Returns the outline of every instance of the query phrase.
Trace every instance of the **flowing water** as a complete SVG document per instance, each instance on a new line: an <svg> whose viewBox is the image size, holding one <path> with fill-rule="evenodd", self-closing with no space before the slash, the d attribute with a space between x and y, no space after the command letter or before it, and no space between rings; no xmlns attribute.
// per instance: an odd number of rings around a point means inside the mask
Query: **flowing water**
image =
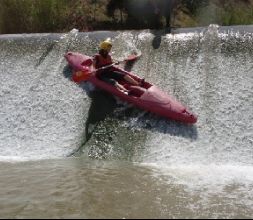
<svg viewBox="0 0 253 220"><path fill-rule="evenodd" d="M212 24L207 28L181 29L173 34L167 34L162 31L131 31L79 33L75 30L65 34L38 34L4 35L0 36L0 117L0 218L253 218L253 212L253 30L253 26L221 27ZM120 101L101 91L94 90L93 86L88 83L77 85L70 80L71 72L63 56L68 51L75 51L90 55L96 53L98 43L107 37L111 37L113 41L113 57L120 60L133 52L142 52L141 58L133 64L124 67L158 86L187 106L198 115L198 123L192 126L168 120L135 108Z"/></svg>

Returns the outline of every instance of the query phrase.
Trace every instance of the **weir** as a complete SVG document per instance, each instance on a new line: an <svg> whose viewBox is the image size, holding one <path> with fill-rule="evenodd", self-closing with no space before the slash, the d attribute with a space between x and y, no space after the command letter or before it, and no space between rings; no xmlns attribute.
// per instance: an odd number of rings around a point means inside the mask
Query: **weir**
<svg viewBox="0 0 253 220"><path fill-rule="evenodd" d="M79 33L75 30L65 34L38 34L4 35L0 36L0 58L1 62L0 77L0 110L0 161L32 160L58 158L64 158L78 151L78 155L86 157L126 160L163 166L175 165L182 166L188 165L197 166L201 165L248 166L252 169L253 139L252 131L253 81L252 66L253 26L232 27L228 28L212 25L207 28L181 29L172 34L167 34L162 31L153 32L149 30L137 31L124 31L110 32L104 31L85 33ZM142 77L158 86L163 90L187 106L198 115L197 125L191 126L167 120L146 112L127 106L123 103L116 103L101 93L93 93L92 98L86 89L91 86L86 84L78 86L68 77L71 73L63 56L68 51L75 51L90 55L96 54L98 42L110 36L113 42L113 58L118 59L124 58L133 51L142 51L142 57L132 66L127 68Z"/></svg>

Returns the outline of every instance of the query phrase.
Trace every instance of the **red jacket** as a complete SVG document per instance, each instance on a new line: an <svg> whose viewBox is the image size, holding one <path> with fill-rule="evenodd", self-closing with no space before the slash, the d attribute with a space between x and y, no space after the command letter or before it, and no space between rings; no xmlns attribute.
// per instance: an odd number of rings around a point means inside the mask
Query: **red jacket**
<svg viewBox="0 0 253 220"><path fill-rule="evenodd" d="M95 68L97 69L107 65L109 65L113 63L112 60L111 56L108 54L105 59L102 55L98 54L95 54L94 56L95 64Z"/></svg>

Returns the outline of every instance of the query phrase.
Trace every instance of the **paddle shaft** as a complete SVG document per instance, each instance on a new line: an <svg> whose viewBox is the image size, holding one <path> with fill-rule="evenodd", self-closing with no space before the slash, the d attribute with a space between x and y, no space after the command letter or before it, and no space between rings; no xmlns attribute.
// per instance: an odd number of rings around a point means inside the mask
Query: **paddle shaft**
<svg viewBox="0 0 253 220"><path fill-rule="evenodd" d="M127 61L133 61L137 59L139 57L136 55L129 55L131 56L127 56L129 57L124 59L125 60L118 61L108 65L104 66L100 68L96 69L90 73L94 73L100 70L103 70L113 66L120 63Z"/></svg>

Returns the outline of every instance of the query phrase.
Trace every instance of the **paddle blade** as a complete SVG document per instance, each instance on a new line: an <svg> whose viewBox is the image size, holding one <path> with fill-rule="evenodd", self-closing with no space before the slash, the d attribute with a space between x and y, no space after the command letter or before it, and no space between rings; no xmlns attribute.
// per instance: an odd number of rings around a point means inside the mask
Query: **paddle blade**
<svg viewBox="0 0 253 220"><path fill-rule="evenodd" d="M83 81L87 81L91 75L91 72L89 71L76 71L78 72L74 72L72 76L73 81L77 83L79 83Z"/></svg>
<svg viewBox="0 0 253 220"><path fill-rule="evenodd" d="M124 60L127 61L134 61L140 57L141 55L141 53L137 54L138 53L135 53L130 55Z"/></svg>

